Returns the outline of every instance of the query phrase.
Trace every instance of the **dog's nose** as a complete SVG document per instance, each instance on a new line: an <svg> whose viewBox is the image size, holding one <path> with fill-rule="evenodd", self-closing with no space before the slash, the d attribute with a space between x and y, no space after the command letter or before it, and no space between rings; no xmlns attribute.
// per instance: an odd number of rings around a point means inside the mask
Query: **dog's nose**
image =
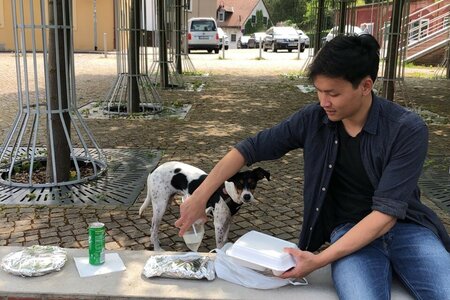
<svg viewBox="0 0 450 300"><path fill-rule="evenodd" d="M246 193L243 197L244 201L250 201L251 199L251 195L247 194Z"/></svg>

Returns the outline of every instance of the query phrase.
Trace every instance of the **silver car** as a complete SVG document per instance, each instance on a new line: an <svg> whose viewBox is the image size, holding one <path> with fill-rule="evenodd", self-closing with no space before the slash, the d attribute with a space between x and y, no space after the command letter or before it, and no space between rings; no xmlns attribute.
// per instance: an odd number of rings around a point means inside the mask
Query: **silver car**
<svg viewBox="0 0 450 300"><path fill-rule="evenodd" d="M304 39L300 38L296 30L292 27L272 27L266 31L266 35L263 44L263 50L266 51L270 48L274 53L281 49L285 49L291 52L300 48L300 52L304 52L305 48L305 44ZM298 46L300 42L300 47Z"/></svg>

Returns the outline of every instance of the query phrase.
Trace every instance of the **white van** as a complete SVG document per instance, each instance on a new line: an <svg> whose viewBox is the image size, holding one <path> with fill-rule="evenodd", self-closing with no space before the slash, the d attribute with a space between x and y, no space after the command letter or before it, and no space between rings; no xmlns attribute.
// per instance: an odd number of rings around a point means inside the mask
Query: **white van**
<svg viewBox="0 0 450 300"><path fill-rule="evenodd" d="M215 19L211 18L192 18L188 20L188 33L187 37L188 51L189 54L193 50L207 50L209 54L213 52L218 53L219 51L219 36L217 26Z"/></svg>
<svg viewBox="0 0 450 300"><path fill-rule="evenodd" d="M345 25L345 31L344 29L345 35L360 35L365 33L360 27L356 26L349 25ZM329 32L325 38L325 42L327 42L331 41L334 37L338 35L339 31L338 33L339 28L338 26L334 26Z"/></svg>

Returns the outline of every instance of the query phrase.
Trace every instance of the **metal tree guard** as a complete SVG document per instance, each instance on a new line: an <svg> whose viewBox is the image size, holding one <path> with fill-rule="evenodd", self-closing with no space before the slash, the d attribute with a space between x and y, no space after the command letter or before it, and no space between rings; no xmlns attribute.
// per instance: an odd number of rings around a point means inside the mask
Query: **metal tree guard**
<svg viewBox="0 0 450 300"><path fill-rule="evenodd" d="M53 187L79 183L96 178L106 170L106 158L77 110L75 90L75 82L73 58L72 13L71 1L36 1L12 0L12 10L18 94L18 113L0 150L0 184L18 187ZM60 166L60 152L66 152L70 167L67 171L71 173L64 177ZM68 180L61 181L61 177Z"/></svg>
<svg viewBox="0 0 450 300"><path fill-rule="evenodd" d="M149 26L155 41L153 50L152 63L149 69L149 73L155 83L159 82L162 88L175 87L184 87L184 82L181 73L176 70L182 67L176 64L181 56L181 45L177 43L181 41L181 33L186 31L181 30L181 10L186 16L186 3L182 6L179 0L153 0L148 2L153 6L151 10L153 12L149 17L150 19L148 23ZM160 41L166 41L161 44Z"/></svg>
<svg viewBox="0 0 450 300"><path fill-rule="evenodd" d="M115 0L115 11L117 26L116 48L117 50L117 69L118 75L108 95L102 104L103 112L107 114L116 115L127 115L135 113L152 114L161 112L163 107L161 98L150 79L147 72L148 66L147 60L149 55L147 46L149 35L145 29L146 19L146 13L141 13L146 11L147 1L135 0Z"/></svg>
<svg viewBox="0 0 450 300"><path fill-rule="evenodd" d="M191 60L188 52L187 41L188 12L189 9L187 0L175 0L176 30L175 38L178 44L175 52L177 69L177 73L181 74L186 73L195 73L196 70Z"/></svg>

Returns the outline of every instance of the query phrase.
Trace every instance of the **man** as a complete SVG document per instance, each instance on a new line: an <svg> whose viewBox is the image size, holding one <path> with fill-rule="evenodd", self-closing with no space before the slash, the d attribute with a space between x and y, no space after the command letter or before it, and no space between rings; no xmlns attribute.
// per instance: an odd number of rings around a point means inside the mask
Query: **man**
<svg viewBox="0 0 450 300"><path fill-rule="evenodd" d="M356 36L338 36L324 46L310 66L309 75L317 90L319 103L305 107L277 125L239 143L215 166L204 182L181 207L181 218L174 224L180 228L180 236L196 219L205 218L204 210L206 202L213 191L242 167L260 161L278 159L291 150L302 147L304 159L304 219L298 249L285 249L296 259L296 267L283 273L282 278L302 277L323 266L331 263L333 280L339 297L343 299L389 299L392 269L417 299L450 299L450 238L443 225L434 213L420 202L418 183L428 145L428 131L425 123L414 113L392 102L374 95L372 89L378 73L379 57L379 45L371 35ZM331 245L319 253L312 253L327 241L331 241Z"/></svg>

